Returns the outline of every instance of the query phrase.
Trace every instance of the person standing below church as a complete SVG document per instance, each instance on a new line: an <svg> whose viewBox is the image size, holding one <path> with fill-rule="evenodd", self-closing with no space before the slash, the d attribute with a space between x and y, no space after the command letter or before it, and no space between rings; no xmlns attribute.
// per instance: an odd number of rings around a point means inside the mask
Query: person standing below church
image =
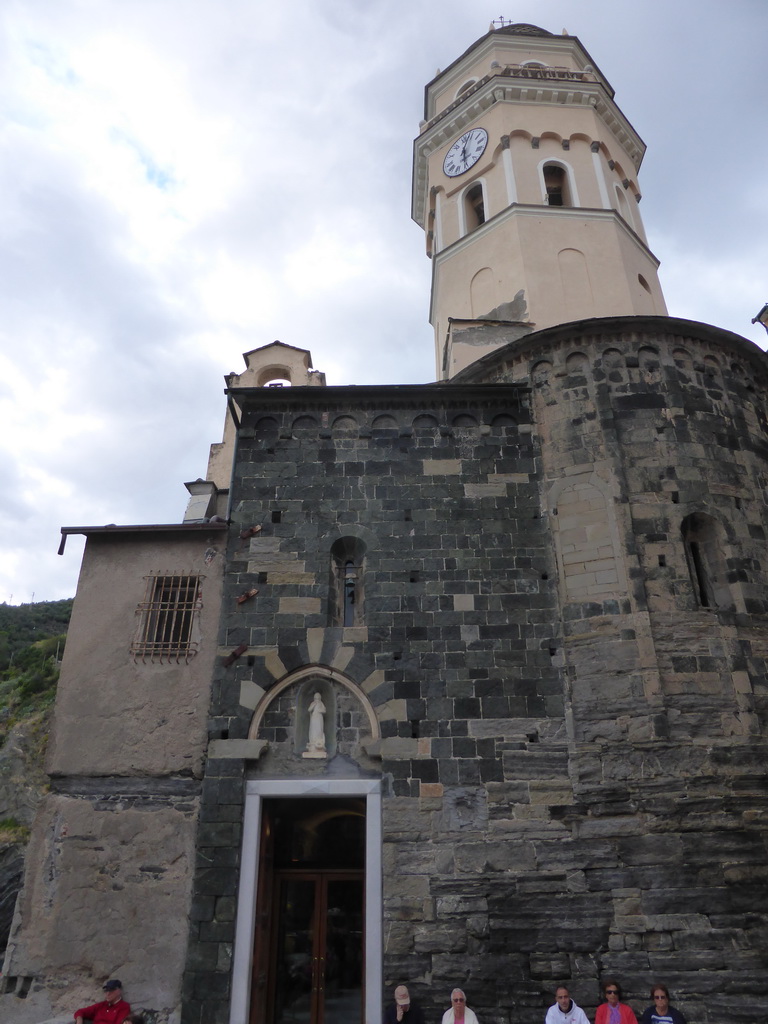
<svg viewBox="0 0 768 1024"><path fill-rule="evenodd" d="M547 1012L545 1019L545 1024L590 1024L585 1012L571 999L567 986L559 985L555 991L556 1002Z"/></svg>
<svg viewBox="0 0 768 1024"><path fill-rule="evenodd" d="M612 980L606 980L601 985L606 1001L598 1006L595 1018L595 1024L637 1024L637 1020L633 1010L628 1005L621 1002L622 994L620 985Z"/></svg>
<svg viewBox="0 0 768 1024"><path fill-rule="evenodd" d="M478 1019L474 1012L466 1004L466 997L464 992L460 989L454 989L451 994L451 1008L446 1011L442 1018L442 1024L478 1024Z"/></svg>
<svg viewBox="0 0 768 1024"><path fill-rule="evenodd" d="M116 979L111 979L104 984L103 989L105 996L104 1000L95 1004L77 1010L74 1015L75 1021L80 1024L84 1021L90 1021L94 1024L122 1024L131 1012L131 1007L122 997L122 982Z"/></svg>
<svg viewBox="0 0 768 1024"><path fill-rule="evenodd" d="M662 984L657 984L652 987L650 995L653 1002L643 1013L640 1019L640 1024L687 1024L686 1019L680 1011L670 1005L670 995L667 986Z"/></svg>
<svg viewBox="0 0 768 1024"><path fill-rule="evenodd" d="M384 1024L420 1024L425 1024L423 1012L419 1006L411 1001L408 989L405 985L398 985L394 991L394 1003L387 1007L384 1017Z"/></svg>

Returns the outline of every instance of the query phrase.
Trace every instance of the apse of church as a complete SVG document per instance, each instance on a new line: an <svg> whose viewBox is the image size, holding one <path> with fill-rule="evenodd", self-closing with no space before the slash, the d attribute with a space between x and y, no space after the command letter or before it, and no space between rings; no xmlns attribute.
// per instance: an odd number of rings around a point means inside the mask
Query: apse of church
<svg viewBox="0 0 768 1024"><path fill-rule="evenodd" d="M3 1020L29 1024L66 1010L108 973L118 971L134 1002L182 1024L380 1024L383 1003L402 982L434 1021L458 985L483 1024L525 1024L542 1018L558 982L592 1015L604 977L616 977L638 1011L652 982L667 983L691 1022L729 1024L752 1019L763 995L768 904L765 791L768 627L766 355L749 341L714 326L668 317L639 214L641 141L614 101L613 91L578 39L514 24L486 34L427 86L425 116L414 152L414 210L434 266L432 305L438 384L328 387L305 350L276 342L245 354L246 369L229 377L224 440L212 446L206 479L193 482L184 523L149 527L86 527L87 546L58 695L49 762L51 785L36 822L4 974ZM122 743L108 743L103 724L118 720Z"/></svg>

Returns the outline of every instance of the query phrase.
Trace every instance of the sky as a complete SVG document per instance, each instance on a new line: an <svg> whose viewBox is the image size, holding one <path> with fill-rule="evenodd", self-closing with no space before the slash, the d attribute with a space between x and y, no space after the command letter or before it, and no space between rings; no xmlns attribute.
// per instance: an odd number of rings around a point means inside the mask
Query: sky
<svg viewBox="0 0 768 1024"><path fill-rule="evenodd" d="M506 8L480 0L5 0L0 8L0 442L0 603L65 598L75 593L82 543L72 536L63 557L57 555L60 526L179 522L186 506L185 482L205 475L208 446L222 438L224 373L243 370L242 353L277 339L309 350L330 384L416 383L434 380L432 328L427 324L430 272L422 230L409 219L412 145L423 111L423 87L500 17L578 36L616 91L616 101L649 147L639 178L649 247L658 255L669 313L726 327L765 347L768 335L750 320L768 299L768 134L765 130L767 7L765 0L508 0Z"/></svg>

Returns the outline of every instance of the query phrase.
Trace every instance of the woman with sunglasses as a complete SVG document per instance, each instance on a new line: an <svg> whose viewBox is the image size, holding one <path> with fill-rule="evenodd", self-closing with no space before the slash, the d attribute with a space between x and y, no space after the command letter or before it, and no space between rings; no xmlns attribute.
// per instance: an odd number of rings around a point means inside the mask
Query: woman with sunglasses
<svg viewBox="0 0 768 1024"><path fill-rule="evenodd" d="M478 1020L474 1012L466 1004L466 1000L465 993L459 989L454 989L451 994L451 1008L446 1011L442 1018L442 1024L478 1024Z"/></svg>
<svg viewBox="0 0 768 1024"><path fill-rule="evenodd" d="M621 1002L622 994L620 985L612 980L606 980L601 985L606 1001L598 1006L595 1018L595 1024L637 1024L637 1019L631 1007Z"/></svg>
<svg viewBox="0 0 768 1024"><path fill-rule="evenodd" d="M653 1003L643 1013L641 1017L641 1024L687 1024L686 1019L682 1013L670 1005L670 995L667 986L663 984L655 984L651 990L650 997Z"/></svg>

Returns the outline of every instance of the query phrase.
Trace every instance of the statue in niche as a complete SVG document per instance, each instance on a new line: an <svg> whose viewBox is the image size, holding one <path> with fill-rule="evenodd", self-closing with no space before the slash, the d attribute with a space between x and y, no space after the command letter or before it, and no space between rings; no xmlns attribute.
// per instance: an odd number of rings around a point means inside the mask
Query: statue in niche
<svg viewBox="0 0 768 1024"><path fill-rule="evenodd" d="M319 692L315 692L313 699L308 708L309 716L308 743L301 757L308 758L327 758L325 736L325 727L324 720L326 709Z"/></svg>

